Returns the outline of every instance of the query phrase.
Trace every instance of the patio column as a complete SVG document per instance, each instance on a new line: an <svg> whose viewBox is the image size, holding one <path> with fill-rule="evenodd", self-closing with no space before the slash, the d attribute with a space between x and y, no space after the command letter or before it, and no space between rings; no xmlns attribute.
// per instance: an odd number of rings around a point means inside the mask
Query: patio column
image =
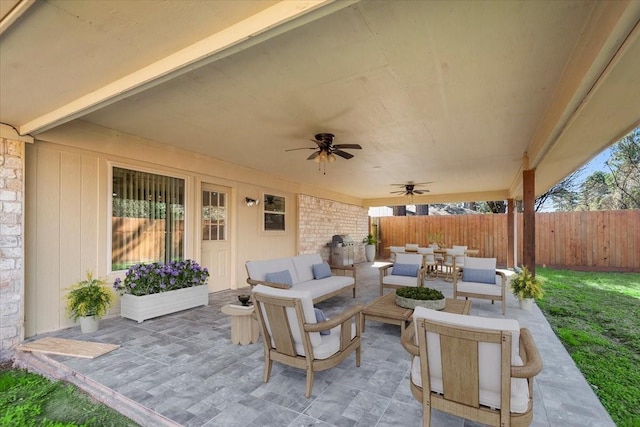
<svg viewBox="0 0 640 427"><path fill-rule="evenodd" d="M535 169L523 170L523 259L523 263L531 272L535 277L535 193L534 189L535 177Z"/></svg>
<svg viewBox="0 0 640 427"><path fill-rule="evenodd" d="M0 360L7 360L12 357L13 347L21 342L24 338L24 306L25 302L24 275L24 237L25 229L24 225L25 181L25 143L34 141L31 137L20 136L12 127L0 123L0 255Z"/></svg>
<svg viewBox="0 0 640 427"><path fill-rule="evenodd" d="M515 206L514 199L507 199L507 261L507 268L513 268L514 266L515 230L514 226L515 222Z"/></svg>

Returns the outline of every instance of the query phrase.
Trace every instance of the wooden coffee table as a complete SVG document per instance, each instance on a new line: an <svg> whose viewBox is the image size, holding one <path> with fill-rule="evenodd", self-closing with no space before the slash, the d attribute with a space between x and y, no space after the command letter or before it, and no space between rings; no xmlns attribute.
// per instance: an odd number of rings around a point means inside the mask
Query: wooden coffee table
<svg viewBox="0 0 640 427"><path fill-rule="evenodd" d="M377 298L366 306L363 311L363 322L362 329L364 332L366 320L371 320L394 325L400 325L402 334L406 326L411 320L413 313L413 309L409 309L398 306L395 302L395 291ZM467 300L457 300L450 298L446 298L446 306L442 311L459 314L469 315L471 308L471 301Z"/></svg>

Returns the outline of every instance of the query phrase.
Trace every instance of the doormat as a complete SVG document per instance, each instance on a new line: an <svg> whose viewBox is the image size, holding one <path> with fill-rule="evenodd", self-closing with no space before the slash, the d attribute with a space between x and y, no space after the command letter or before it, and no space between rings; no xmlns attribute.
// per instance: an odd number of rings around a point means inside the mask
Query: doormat
<svg viewBox="0 0 640 427"><path fill-rule="evenodd" d="M47 337L32 342L21 344L17 347L18 350L43 353L92 359L112 351L120 347L120 345L83 341L59 338L51 337Z"/></svg>

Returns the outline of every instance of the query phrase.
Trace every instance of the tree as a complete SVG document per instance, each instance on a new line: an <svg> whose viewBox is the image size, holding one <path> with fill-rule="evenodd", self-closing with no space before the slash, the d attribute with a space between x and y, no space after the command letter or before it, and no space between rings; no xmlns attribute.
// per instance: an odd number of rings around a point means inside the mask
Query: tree
<svg viewBox="0 0 640 427"><path fill-rule="evenodd" d="M575 210L577 198L576 192L578 185L578 180L585 167L581 167L566 177L537 198L535 202L535 212L540 211L548 201L552 202L554 209L561 211L570 211Z"/></svg>
<svg viewBox="0 0 640 427"><path fill-rule="evenodd" d="M615 145L610 159L605 163L610 170L611 180L615 201L616 209L633 209L640 208L640 126L623 138Z"/></svg>
<svg viewBox="0 0 640 427"><path fill-rule="evenodd" d="M614 209L611 196L610 187L608 182L610 179L607 173L600 171L595 171L585 180L581 186L578 206L578 210L591 210Z"/></svg>

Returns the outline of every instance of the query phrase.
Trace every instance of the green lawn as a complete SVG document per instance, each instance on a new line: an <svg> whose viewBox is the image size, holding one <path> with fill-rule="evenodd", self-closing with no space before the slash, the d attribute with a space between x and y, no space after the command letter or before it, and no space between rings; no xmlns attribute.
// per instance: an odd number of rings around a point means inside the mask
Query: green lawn
<svg viewBox="0 0 640 427"><path fill-rule="evenodd" d="M640 273L598 273L536 268L536 274L545 280L545 296L538 304L556 333L613 419L617 426L640 426Z"/></svg>
<svg viewBox="0 0 640 427"><path fill-rule="evenodd" d="M119 427L133 427L137 424L110 408L94 401L70 384L58 381L53 382L41 376L21 370L9 369L0 366L0 427L70 427L82 426Z"/></svg>

